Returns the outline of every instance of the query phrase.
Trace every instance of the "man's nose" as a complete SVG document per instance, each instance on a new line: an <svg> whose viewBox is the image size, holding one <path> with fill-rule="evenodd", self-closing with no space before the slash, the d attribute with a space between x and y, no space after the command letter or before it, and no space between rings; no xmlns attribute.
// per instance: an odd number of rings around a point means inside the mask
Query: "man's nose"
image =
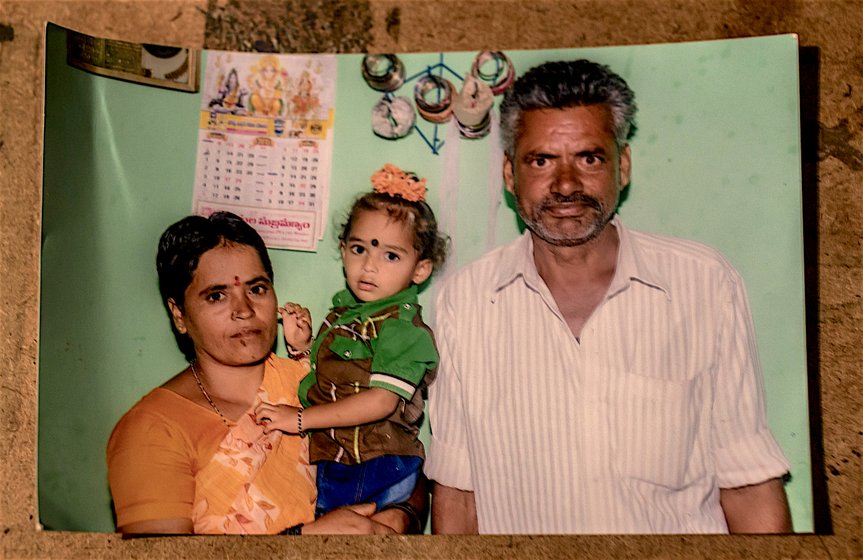
<svg viewBox="0 0 863 560"><path fill-rule="evenodd" d="M555 179L552 185L552 191L563 195L568 195L577 192L583 191L583 185L580 174L574 162L568 161L561 161L556 171Z"/></svg>

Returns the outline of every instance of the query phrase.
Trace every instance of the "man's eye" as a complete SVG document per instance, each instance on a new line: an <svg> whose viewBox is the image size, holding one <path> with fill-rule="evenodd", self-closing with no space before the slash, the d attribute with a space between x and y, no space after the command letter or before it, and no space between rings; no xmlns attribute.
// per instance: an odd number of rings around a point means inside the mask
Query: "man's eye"
<svg viewBox="0 0 863 560"><path fill-rule="evenodd" d="M602 164L604 160L598 156L594 154L587 154L583 157L583 161L586 166L594 167Z"/></svg>
<svg viewBox="0 0 863 560"><path fill-rule="evenodd" d="M390 262L397 262L400 260L400 256L396 253L392 252L386 252L385 255L386 260Z"/></svg>
<svg viewBox="0 0 863 560"><path fill-rule="evenodd" d="M540 156L533 158L530 163L533 167L540 168L544 167L548 164L549 160L547 158Z"/></svg>

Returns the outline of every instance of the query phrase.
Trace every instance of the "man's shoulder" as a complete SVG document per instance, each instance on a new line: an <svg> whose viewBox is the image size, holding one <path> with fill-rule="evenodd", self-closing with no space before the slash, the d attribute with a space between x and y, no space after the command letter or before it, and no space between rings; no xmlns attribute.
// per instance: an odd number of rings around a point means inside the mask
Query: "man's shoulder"
<svg viewBox="0 0 863 560"><path fill-rule="evenodd" d="M728 260L716 249L704 243L698 241L661 234L646 232L638 230L629 230L630 236L634 251L643 256L650 262L657 262L676 263L710 269L719 269L729 272L736 272Z"/></svg>
<svg viewBox="0 0 863 560"><path fill-rule="evenodd" d="M509 243L492 249L475 260L448 273L440 282L440 291L451 289L494 289L500 277L503 264L511 265L521 239L520 237Z"/></svg>

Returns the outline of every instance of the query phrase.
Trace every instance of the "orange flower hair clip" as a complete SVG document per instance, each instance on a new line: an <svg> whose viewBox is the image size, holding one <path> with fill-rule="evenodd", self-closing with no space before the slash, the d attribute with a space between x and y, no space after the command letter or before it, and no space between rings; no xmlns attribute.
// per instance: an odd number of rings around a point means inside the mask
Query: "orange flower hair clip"
<svg viewBox="0 0 863 560"><path fill-rule="evenodd" d="M401 198L408 201L416 202L425 200L426 188L426 179L419 179L414 173L401 170L399 167L388 163L380 170L374 173L371 177L371 181L374 191L380 193Z"/></svg>

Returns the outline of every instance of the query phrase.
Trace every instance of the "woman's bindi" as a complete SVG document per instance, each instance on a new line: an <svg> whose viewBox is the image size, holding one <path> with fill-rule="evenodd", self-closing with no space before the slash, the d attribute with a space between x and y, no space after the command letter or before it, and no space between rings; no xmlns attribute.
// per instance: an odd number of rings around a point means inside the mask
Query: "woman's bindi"
<svg viewBox="0 0 863 560"><path fill-rule="evenodd" d="M379 245L379 241L378 240L373 238L371 241L371 245L374 247L376 247Z"/></svg>
<svg viewBox="0 0 863 560"><path fill-rule="evenodd" d="M238 276L235 276L234 279L234 285L235 287L239 287L241 284L240 280Z"/></svg>

